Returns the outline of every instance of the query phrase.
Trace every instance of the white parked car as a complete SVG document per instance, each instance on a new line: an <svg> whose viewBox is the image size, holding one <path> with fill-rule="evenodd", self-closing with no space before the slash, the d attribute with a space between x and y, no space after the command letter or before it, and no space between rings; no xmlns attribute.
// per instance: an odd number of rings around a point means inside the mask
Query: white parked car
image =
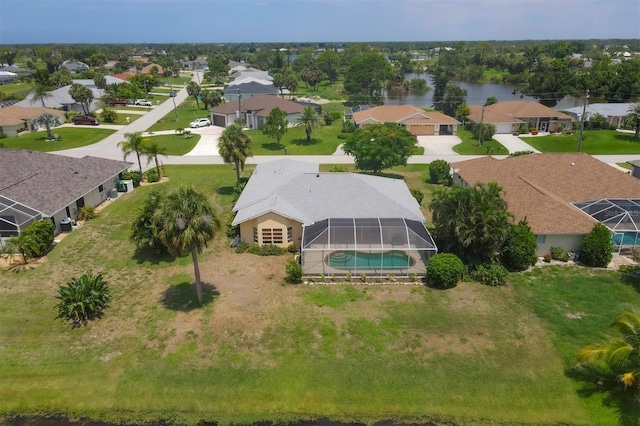
<svg viewBox="0 0 640 426"><path fill-rule="evenodd" d="M192 128L196 128L210 126L211 124L210 120L206 118L201 118L195 120L190 123L190 127Z"/></svg>
<svg viewBox="0 0 640 426"><path fill-rule="evenodd" d="M153 104L149 101L143 99L139 99L135 101L134 105L139 106L144 106L151 107L152 105Z"/></svg>

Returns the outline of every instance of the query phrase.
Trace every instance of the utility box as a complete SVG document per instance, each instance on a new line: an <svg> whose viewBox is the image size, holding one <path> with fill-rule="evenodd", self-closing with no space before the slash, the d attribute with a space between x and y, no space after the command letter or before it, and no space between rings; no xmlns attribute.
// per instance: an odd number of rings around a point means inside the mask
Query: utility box
<svg viewBox="0 0 640 426"><path fill-rule="evenodd" d="M132 180L119 180L116 185L118 193L119 192L129 192L133 191L134 187L133 182Z"/></svg>
<svg viewBox="0 0 640 426"><path fill-rule="evenodd" d="M116 188L111 188L108 193L109 198L111 198L113 199L118 197L118 189Z"/></svg>
<svg viewBox="0 0 640 426"><path fill-rule="evenodd" d="M60 221L60 230L63 232L71 232L72 230L72 223L70 219L64 219Z"/></svg>

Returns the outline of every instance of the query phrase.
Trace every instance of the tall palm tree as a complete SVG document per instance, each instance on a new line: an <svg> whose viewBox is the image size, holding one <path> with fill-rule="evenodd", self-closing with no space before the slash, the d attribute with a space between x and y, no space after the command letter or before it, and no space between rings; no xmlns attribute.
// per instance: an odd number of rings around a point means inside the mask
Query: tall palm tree
<svg viewBox="0 0 640 426"><path fill-rule="evenodd" d="M182 187L166 196L160 206L157 217L160 229L160 238L169 251L175 256L184 256L190 253L193 261L197 296L200 304L202 303L202 285L198 261L198 256L213 238L218 227L218 222L214 212L214 208L205 194L199 192L192 188Z"/></svg>
<svg viewBox="0 0 640 426"><path fill-rule="evenodd" d="M640 102L630 106L627 112L628 112L627 118L628 117L634 122L635 132L634 138L639 140L640 136Z"/></svg>
<svg viewBox="0 0 640 426"><path fill-rule="evenodd" d="M117 146L122 149L124 156L125 161L130 153L134 152L136 153L139 166L141 180L142 180L143 174L141 163L140 154L143 152L144 146L148 141L148 139L143 137L141 132L135 132L131 133L125 133L126 140L119 142Z"/></svg>
<svg viewBox="0 0 640 426"><path fill-rule="evenodd" d="M156 141L149 140L145 143L143 143L143 153L147 155L147 166L151 161L155 161L156 170L158 175L158 179L162 177L160 172L158 156L168 156L166 147L161 147Z"/></svg>
<svg viewBox="0 0 640 426"><path fill-rule="evenodd" d="M52 97L52 95L48 86L41 83L35 84L33 95L31 102L32 104L36 102L41 102L43 108L46 108L45 100Z"/></svg>
<svg viewBox="0 0 640 426"><path fill-rule="evenodd" d="M21 254L23 266L28 263L28 259L34 257L38 249L38 243L32 235L22 232L16 236L9 239L5 244L3 252L10 255L13 255L17 252Z"/></svg>
<svg viewBox="0 0 640 426"><path fill-rule="evenodd" d="M44 113L35 118L35 122L40 125L45 125L47 133L47 141L51 141L54 139L51 131L51 127L60 126L61 122L59 117L55 115L47 113Z"/></svg>
<svg viewBox="0 0 640 426"><path fill-rule="evenodd" d="M320 127L321 123L321 118L312 106L306 106L303 110L302 115L293 122L294 127L304 127L306 134L306 140L308 144L311 140L311 134L314 128Z"/></svg>
<svg viewBox="0 0 640 426"><path fill-rule="evenodd" d="M237 181L238 185L240 182L240 172L241 168L244 169L244 164L247 158L253 155L250 148L251 138L243 132L243 127L240 121L237 121L225 128L220 137L218 145L220 154L226 162L233 162L235 165Z"/></svg>

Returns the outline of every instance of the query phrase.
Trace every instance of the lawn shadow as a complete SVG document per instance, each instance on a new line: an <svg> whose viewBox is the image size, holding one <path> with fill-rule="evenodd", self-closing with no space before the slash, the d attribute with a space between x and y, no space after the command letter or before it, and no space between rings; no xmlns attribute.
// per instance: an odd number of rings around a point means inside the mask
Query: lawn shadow
<svg viewBox="0 0 640 426"><path fill-rule="evenodd" d="M161 301L165 308L176 311L187 312L201 308L213 302L220 294L213 284L206 283L202 283L202 289L203 301L201 305L198 303L195 283L187 282L181 282L170 287L164 291Z"/></svg>
<svg viewBox="0 0 640 426"><path fill-rule="evenodd" d="M619 132L614 135L614 139L621 141L632 143L640 143L640 139L636 139L632 133L625 133Z"/></svg>
<svg viewBox="0 0 640 426"><path fill-rule="evenodd" d="M309 146L317 144L321 142L319 139L313 138L312 137L310 141L307 141L306 136L305 138L295 139L291 140L291 144L293 144L299 146Z"/></svg>
<svg viewBox="0 0 640 426"><path fill-rule="evenodd" d="M222 186L224 187L219 187L216 191L217 194L220 195L232 195L234 192L235 187L231 186Z"/></svg>
<svg viewBox="0 0 640 426"><path fill-rule="evenodd" d="M261 146L265 149L271 151L280 151L283 149L283 145L279 145L275 142L266 142L268 143L263 143Z"/></svg>
<svg viewBox="0 0 640 426"><path fill-rule="evenodd" d="M640 293L640 265L623 265L619 267L620 277L620 281L626 284L630 285L635 288L636 291Z"/></svg>
<svg viewBox="0 0 640 426"><path fill-rule="evenodd" d="M395 179L405 180L404 176L400 174L388 172L381 172L377 174L373 172L365 171L361 171L357 173L366 175L377 176Z"/></svg>
<svg viewBox="0 0 640 426"><path fill-rule="evenodd" d="M174 261L175 257L165 251L155 250L147 246L136 249L132 257L132 259L136 261L138 265L148 263L153 265L157 265L163 263L170 263Z"/></svg>

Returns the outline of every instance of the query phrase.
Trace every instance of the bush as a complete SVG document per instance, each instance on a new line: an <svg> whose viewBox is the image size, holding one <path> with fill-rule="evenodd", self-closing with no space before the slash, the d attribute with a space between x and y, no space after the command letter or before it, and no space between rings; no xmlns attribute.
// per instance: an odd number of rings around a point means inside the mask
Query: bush
<svg viewBox="0 0 640 426"><path fill-rule="evenodd" d="M492 286L500 286L505 285L508 274L508 270L498 263L492 263L488 264L482 264L477 266L470 274L472 279L482 284Z"/></svg>
<svg viewBox="0 0 640 426"><path fill-rule="evenodd" d="M563 248L559 247L551 247L550 250L550 254L552 259L555 260L560 260L563 255L567 253L565 251Z"/></svg>
<svg viewBox="0 0 640 426"><path fill-rule="evenodd" d="M86 206L84 207L83 207L79 210L77 218L78 220L87 221L95 218L97 215L95 211L95 208L90 206Z"/></svg>
<svg viewBox="0 0 640 426"><path fill-rule="evenodd" d="M0 139L5 139L9 137L5 134L7 133L1 132L0 132Z"/></svg>
<svg viewBox="0 0 640 426"><path fill-rule="evenodd" d="M337 136L338 139L348 139L349 135L346 133L339 133Z"/></svg>
<svg viewBox="0 0 640 426"><path fill-rule="evenodd" d="M446 289L455 287L460 280L462 280L464 274L465 268L461 260L455 254L447 253L439 253L431 257L427 264L427 281L436 288Z"/></svg>
<svg viewBox="0 0 640 426"><path fill-rule="evenodd" d="M70 321L73 327L77 327L81 325L86 325L88 321L102 316L103 312L109 305L111 298L108 287L101 274L93 275L90 271L78 278L74 278L64 286L60 286L56 298L61 301L54 307L58 310L57 318Z"/></svg>
<svg viewBox="0 0 640 426"><path fill-rule="evenodd" d="M450 185L451 181L451 177L450 173L451 167L449 163L445 160L438 159L440 160L435 160L429 164L430 183L433 183L445 185Z"/></svg>
<svg viewBox="0 0 640 426"><path fill-rule="evenodd" d="M127 172L122 175L122 179L125 180L132 180L133 182L134 188L139 186L141 181L141 177L140 172L134 171L130 172Z"/></svg>
<svg viewBox="0 0 640 426"><path fill-rule="evenodd" d="M546 263L550 263L552 259L552 257L550 253L546 253L543 257L544 262Z"/></svg>
<svg viewBox="0 0 640 426"><path fill-rule="evenodd" d="M506 268L512 271L522 271L527 269L531 264L531 259L535 255L537 248L536 238L526 221L523 221L511 226L504 243L501 252L501 258L502 262Z"/></svg>
<svg viewBox="0 0 640 426"><path fill-rule="evenodd" d="M65 115L65 121L69 123L71 122L72 118L80 114L74 110L68 110L70 111L66 111L64 115Z"/></svg>
<svg viewBox="0 0 640 426"><path fill-rule="evenodd" d="M235 251L238 255L239 254L246 252L250 247L249 244L243 241L241 241L236 245L235 250Z"/></svg>
<svg viewBox="0 0 640 426"><path fill-rule="evenodd" d="M516 151L512 153L509 154L509 157L515 157L524 155L531 154L534 152L530 150L523 150L521 151Z"/></svg>
<svg viewBox="0 0 640 426"><path fill-rule="evenodd" d="M288 245L286 249L289 253L295 254L299 251L298 250L297 246L293 243L292 243Z"/></svg>
<svg viewBox="0 0 640 426"><path fill-rule="evenodd" d="M411 195L415 198L420 206L424 198L424 194L420 190L416 189L410 189L410 191Z"/></svg>
<svg viewBox="0 0 640 426"><path fill-rule="evenodd" d="M152 168L144 172L145 179L150 183L157 182L161 179L160 178L156 169Z"/></svg>
<svg viewBox="0 0 640 426"><path fill-rule="evenodd" d="M118 119L118 114L115 110L108 108L104 108L101 114L101 117L104 122L109 123L115 123Z"/></svg>
<svg viewBox="0 0 640 426"><path fill-rule="evenodd" d="M261 246L256 245L250 246L247 250L247 252L258 255L263 256L276 256L284 254L285 249L281 248L278 246L271 244L266 244Z"/></svg>
<svg viewBox="0 0 640 426"><path fill-rule="evenodd" d="M580 261L586 265L594 267L606 267L612 259L613 246L611 242L611 237L610 232L607 227L600 223L596 223L596 224L590 233L585 236L580 243Z"/></svg>
<svg viewBox="0 0 640 426"><path fill-rule="evenodd" d="M50 220L44 219L28 225L25 229L21 231L24 234L30 235L36 243L36 246L33 255L37 257L45 255L54 240L55 225Z"/></svg>
<svg viewBox="0 0 640 426"><path fill-rule="evenodd" d="M302 282L302 266L294 259L289 259L286 264L285 269L286 274L285 279L287 283L292 284L297 284Z"/></svg>
<svg viewBox="0 0 640 426"><path fill-rule="evenodd" d="M339 165L333 165L329 171L332 172L347 172L347 170L345 166Z"/></svg>
<svg viewBox="0 0 640 426"><path fill-rule="evenodd" d="M350 133L354 132L357 128L357 127L356 123L352 120L346 120L343 122L342 129L342 133Z"/></svg>

